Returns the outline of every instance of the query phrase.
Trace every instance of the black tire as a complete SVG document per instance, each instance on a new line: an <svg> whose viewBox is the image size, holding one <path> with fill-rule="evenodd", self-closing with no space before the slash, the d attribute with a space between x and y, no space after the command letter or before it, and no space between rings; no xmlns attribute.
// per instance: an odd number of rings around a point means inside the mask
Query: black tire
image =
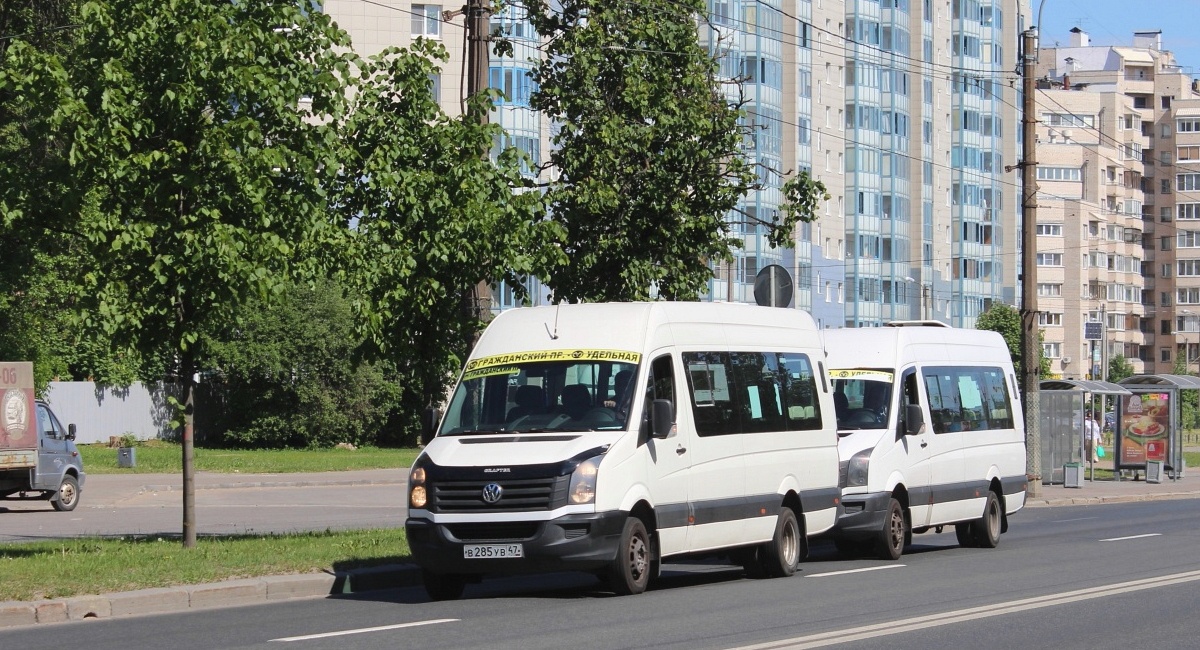
<svg viewBox="0 0 1200 650"><path fill-rule="evenodd" d="M875 542L875 551L879 558L887 560L896 560L900 558L903 552L908 535L908 522L903 509L897 499L893 498L889 501L887 514L885 518L883 527L880 531Z"/></svg>
<svg viewBox="0 0 1200 650"><path fill-rule="evenodd" d="M762 560L760 558L760 546L753 546L734 549L730 554L731 562L740 565L743 569L747 578L756 579L765 578L766 574Z"/></svg>
<svg viewBox="0 0 1200 650"><path fill-rule="evenodd" d="M793 510L789 507L783 507L777 519L777 524L772 540L761 547L759 553L766 576L772 578L793 576L803 554L804 537L801 527Z"/></svg>
<svg viewBox="0 0 1200 650"><path fill-rule="evenodd" d="M634 595L646 591L652 571L653 556L648 534L642 521L634 516L626 520L618 549L617 555L609 569L609 583L616 595Z"/></svg>
<svg viewBox="0 0 1200 650"><path fill-rule="evenodd" d="M989 491L986 502L983 516L970 524L971 532L974 538L976 547L985 548L995 548L998 544L1001 532L1003 514L999 499L995 492Z"/></svg>
<svg viewBox="0 0 1200 650"><path fill-rule="evenodd" d="M454 574L439 574L424 569L423 578L424 588L432 601L445 601L459 599L462 595L468 580L467 576Z"/></svg>
<svg viewBox="0 0 1200 650"><path fill-rule="evenodd" d="M955 532L959 545L964 548L975 548L976 542L970 524L961 523L955 525Z"/></svg>
<svg viewBox="0 0 1200 650"><path fill-rule="evenodd" d="M77 480L73 475L68 474L63 477L60 487L51 500L51 504L56 511L68 512L74 510L78 503L80 494Z"/></svg>

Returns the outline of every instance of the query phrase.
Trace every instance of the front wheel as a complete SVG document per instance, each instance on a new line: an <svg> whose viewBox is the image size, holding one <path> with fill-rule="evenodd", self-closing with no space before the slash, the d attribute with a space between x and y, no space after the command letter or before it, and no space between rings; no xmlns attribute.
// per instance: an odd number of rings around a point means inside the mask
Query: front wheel
<svg viewBox="0 0 1200 650"><path fill-rule="evenodd" d="M1003 515L999 499L995 492L989 491L983 516L970 524L971 532L977 547L986 548L995 548L998 544L1001 532L1002 517Z"/></svg>
<svg viewBox="0 0 1200 650"><path fill-rule="evenodd" d="M426 570L422 572L424 587L431 600L438 601L457 600L463 595L467 581L467 577L463 575L451 574L439 574Z"/></svg>
<svg viewBox="0 0 1200 650"><path fill-rule="evenodd" d="M617 595L631 595L643 593L648 585L653 563L649 537L643 522L634 516L626 520L622 534L617 556L609 568L609 583Z"/></svg>
<svg viewBox="0 0 1200 650"><path fill-rule="evenodd" d="M909 537L907 521L903 509L898 500L892 498L889 502L888 509L883 528L879 533L876 543L876 552L881 559L890 560L896 560L901 557L905 544Z"/></svg>
<svg viewBox="0 0 1200 650"><path fill-rule="evenodd" d="M764 545L760 551L763 562L763 568L767 576L772 578L792 576L798 567L801 555L801 549L804 542L802 531L794 511L788 507L783 507L777 519L777 525L772 540Z"/></svg>
<svg viewBox="0 0 1200 650"><path fill-rule="evenodd" d="M63 478L59 489L51 500L53 508L57 511L72 511L77 505L79 498L79 492L78 481L74 476L67 474Z"/></svg>

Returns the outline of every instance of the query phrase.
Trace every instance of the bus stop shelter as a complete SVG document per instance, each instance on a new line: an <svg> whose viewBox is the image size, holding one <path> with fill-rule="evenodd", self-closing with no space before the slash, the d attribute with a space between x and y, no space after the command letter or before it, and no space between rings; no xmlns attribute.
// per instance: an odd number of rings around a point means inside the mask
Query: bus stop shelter
<svg viewBox="0 0 1200 650"><path fill-rule="evenodd" d="M1116 416L1114 469L1144 472L1147 481L1160 480L1162 471L1166 471L1173 480L1182 477L1185 467L1181 432L1182 420L1182 390L1200 390L1200 378L1188 375L1161 374L1157 375L1136 375L1121 380L1120 384L1132 394L1119 397Z"/></svg>
<svg viewBox="0 0 1200 650"><path fill-rule="evenodd" d="M1044 484L1062 484L1067 482L1067 466L1082 467L1091 459L1085 457L1084 427L1086 404L1092 396L1114 396L1119 403L1121 397L1134 394L1128 387L1106 381L1057 379L1040 381L1040 424L1042 475Z"/></svg>

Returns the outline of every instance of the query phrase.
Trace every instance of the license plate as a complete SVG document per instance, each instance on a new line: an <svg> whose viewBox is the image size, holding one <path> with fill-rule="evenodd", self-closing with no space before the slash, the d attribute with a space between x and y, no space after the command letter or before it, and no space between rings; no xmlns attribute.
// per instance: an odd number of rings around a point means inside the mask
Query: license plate
<svg viewBox="0 0 1200 650"><path fill-rule="evenodd" d="M519 544L482 544L478 545L463 545L464 559L513 558L519 558L523 557L523 545Z"/></svg>

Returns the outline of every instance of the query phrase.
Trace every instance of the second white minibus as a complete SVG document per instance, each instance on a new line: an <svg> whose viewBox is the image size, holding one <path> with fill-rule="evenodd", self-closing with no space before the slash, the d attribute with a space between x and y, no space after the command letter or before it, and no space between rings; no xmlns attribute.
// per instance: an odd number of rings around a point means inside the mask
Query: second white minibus
<svg viewBox="0 0 1200 650"><path fill-rule="evenodd" d="M1011 514L1023 508L1027 484L1024 422L1014 368L1004 339L996 332L945 327L937 322L901 322L878 328L826 330L825 339L837 411L842 497L838 520L831 534L840 551L850 555L873 553L885 559L898 559L915 534L952 525L961 546L995 548Z"/></svg>

